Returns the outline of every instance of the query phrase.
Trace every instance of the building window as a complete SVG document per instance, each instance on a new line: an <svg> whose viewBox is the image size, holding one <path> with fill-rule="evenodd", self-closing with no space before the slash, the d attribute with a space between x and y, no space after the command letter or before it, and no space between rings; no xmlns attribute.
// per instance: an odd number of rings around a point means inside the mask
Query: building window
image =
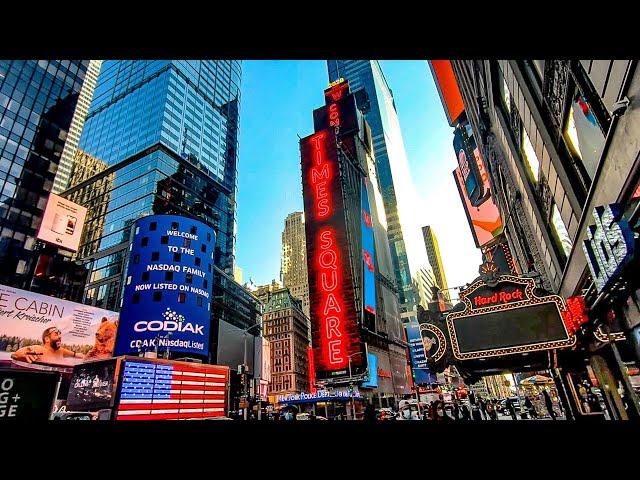
<svg viewBox="0 0 640 480"><path fill-rule="evenodd" d="M141 246L148 246L149 241L149 237L143 237L141 241Z"/></svg>
<svg viewBox="0 0 640 480"><path fill-rule="evenodd" d="M207 251L207 249L206 244L202 244L201 246L201 250L203 253Z"/></svg>
<svg viewBox="0 0 640 480"><path fill-rule="evenodd" d="M151 222L149 228L150 231L155 231L157 228L157 222Z"/></svg>
<svg viewBox="0 0 640 480"><path fill-rule="evenodd" d="M140 293L137 292L132 295L132 303L134 304L138 304L140 300Z"/></svg>
<svg viewBox="0 0 640 480"><path fill-rule="evenodd" d="M148 281L150 276L150 273L148 272L143 272L142 275L142 281Z"/></svg>
<svg viewBox="0 0 640 480"><path fill-rule="evenodd" d="M156 252L152 252L151 260L154 261L160 260L159 259L159 252L155 251Z"/></svg>
<svg viewBox="0 0 640 480"><path fill-rule="evenodd" d="M197 235L197 228L196 226L192 226L190 230L190 233L195 235L196 233Z"/></svg>
<svg viewBox="0 0 640 480"><path fill-rule="evenodd" d="M178 302L181 303L185 303L186 299L186 294L184 292L180 292L178 295Z"/></svg>
<svg viewBox="0 0 640 480"><path fill-rule="evenodd" d="M500 88L501 98L503 102L503 106L507 113L511 113L511 97L506 81L502 75L500 75L501 82L499 84Z"/></svg>
<svg viewBox="0 0 640 480"><path fill-rule="evenodd" d="M153 300L154 302L158 302L162 300L162 292L158 291L154 291L156 292L153 292Z"/></svg>
<svg viewBox="0 0 640 480"><path fill-rule="evenodd" d="M201 262L201 259L198 257L196 257L195 260L195 266L200 266Z"/></svg>
<svg viewBox="0 0 640 480"><path fill-rule="evenodd" d="M191 245L191 239L185 238L183 240L183 247L185 248L189 248Z"/></svg>
<svg viewBox="0 0 640 480"><path fill-rule="evenodd" d="M173 230L175 231L179 229L179 225L178 222L172 222L171 225L171 230Z"/></svg>
<svg viewBox="0 0 640 480"><path fill-rule="evenodd" d="M568 257L571 251L572 247L572 242L570 236L566 227L562 219L559 211L554 203L552 210L552 221L551 223L553 232L557 242L560 246L566 257Z"/></svg>
<svg viewBox="0 0 640 480"><path fill-rule="evenodd" d="M133 258L133 263L135 264L139 264L140 260L140 256L139 254L135 254Z"/></svg>
<svg viewBox="0 0 640 480"><path fill-rule="evenodd" d="M168 281L172 281L174 276L174 272L172 271L166 271L165 274L165 280Z"/></svg>
<svg viewBox="0 0 640 480"><path fill-rule="evenodd" d="M176 262L180 262L181 260L181 254L179 253L174 253L173 258L174 261Z"/></svg>
<svg viewBox="0 0 640 480"><path fill-rule="evenodd" d="M168 236L164 235L162 236L161 237L161 244L165 245L168 244Z"/></svg>
<svg viewBox="0 0 640 480"><path fill-rule="evenodd" d="M203 305L203 301L202 297L198 296L197 299L197 306L201 307Z"/></svg>
<svg viewBox="0 0 640 480"><path fill-rule="evenodd" d="M601 155L605 140L604 134L594 114L592 107L578 91L574 97L570 107L563 131L563 136L568 147L572 155L581 162L590 179L593 179L597 165Z"/></svg>
<svg viewBox="0 0 640 480"><path fill-rule="evenodd" d="M205 278L203 281L203 288L206 289L208 288L208 282Z"/></svg>
<svg viewBox="0 0 640 480"><path fill-rule="evenodd" d="M193 275L191 274L186 274L185 278L185 282L191 284L193 281Z"/></svg>
<svg viewBox="0 0 640 480"><path fill-rule="evenodd" d="M534 148L526 131L526 129L522 128L522 150L523 158L528 169L530 177L534 184L537 184L539 180L539 176L540 164L536 154Z"/></svg>

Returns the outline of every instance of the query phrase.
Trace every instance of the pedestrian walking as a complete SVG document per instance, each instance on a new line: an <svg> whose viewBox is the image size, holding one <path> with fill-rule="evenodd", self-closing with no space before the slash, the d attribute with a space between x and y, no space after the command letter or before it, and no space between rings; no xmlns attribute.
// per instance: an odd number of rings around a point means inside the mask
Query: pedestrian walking
<svg viewBox="0 0 640 480"><path fill-rule="evenodd" d="M457 399L454 399L453 404L453 412L454 420L458 421L459 419L460 421L460 408L459 403Z"/></svg>
<svg viewBox="0 0 640 480"><path fill-rule="evenodd" d="M472 405L471 403L471 414L474 421L482 421L483 419L481 412L480 407L477 403L473 403Z"/></svg>
<svg viewBox="0 0 640 480"><path fill-rule="evenodd" d="M486 410L490 420L498 420L497 413L493 401L489 400L488 399L486 406Z"/></svg>
<svg viewBox="0 0 640 480"><path fill-rule="evenodd" d="M375 422L377 418L376 417L375 407L371 404L367 404L365 408L363 419L366 421L371 422Z"/></svg>
<svg viewBox="0 0 640 480"><path fill-rule="evenodd" d="M533 404L530 398L531 397L526 396L524 404L525 404L525 408L528 410L529 414L532 419L537 419L538 415L534 405Z"/></svg>
<svg viewBox="0 0 640 480"><path fill-rule="evenodd" d="M517 420L516 410L512 400L510 399L512 398L507 398L505 405L506 405L507 410L512 418L512 420Z"/></svg>
<svg viewBox="0 0 640 480"><path fill-rule="evenodd" d="M466 403L462 403L460 410L461 416L461 420L466 421L472 420L471 419L471 415L468 407Z"/></svg>
<svg viewBox="0 0 640 480"><path fill-rule="evenodd" d="M486 401L480 396L478 396L478 401L481 413L484 420L488 419L488 414L486 408Z"/></svg>
<svg viewBox="0 0 640 480"><path fill-rule="evenodd" d="M553 408L553 403L550 396L547 391L548 390L542 390L542 393L544 398L545 404L550 416L551 416L552 420L556 420L556 414Z"/></svg>

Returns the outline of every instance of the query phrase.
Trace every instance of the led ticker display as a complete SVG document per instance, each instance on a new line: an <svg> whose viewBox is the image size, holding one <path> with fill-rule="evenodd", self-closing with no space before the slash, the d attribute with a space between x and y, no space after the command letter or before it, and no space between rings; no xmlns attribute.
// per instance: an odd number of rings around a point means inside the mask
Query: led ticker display
<svg viewBox="0 0 640 480"><path fill-rule="evenodd" d="M183 362L140 361L127 359L125 362L120 391L120 397L116 420L154 420L200 418L224 416L226 412L229 370L226 366L199 365Z"/></svg>
<svg viewBox="0 0 640 480"><path fill-rule="evenodd" d="M362 350L355 301L355 295L349 257L342 187L340 176L336 138L334 129L324 129L301 140L302 171L308 270L309 274L309 289L316 378L346 375L351 358L352 373L362 373L366 363L365 354L355 355Z"/></svg>

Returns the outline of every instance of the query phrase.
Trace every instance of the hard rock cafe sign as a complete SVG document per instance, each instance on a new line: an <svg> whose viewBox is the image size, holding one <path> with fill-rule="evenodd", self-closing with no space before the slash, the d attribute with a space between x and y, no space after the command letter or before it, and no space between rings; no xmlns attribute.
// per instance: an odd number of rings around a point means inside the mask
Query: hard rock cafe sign
<svg viewBox="0 0 640 480"><path fill-rule="evenodd" d="M459 360L467 360L567 347L574 346L576 337L568 332L562 318L562 314L566 309L563 299L556 295L541 295L534 293L535 281L530 278L507 275L491 275L491 280L485 281L482 277L460 293L460 298L464 305L464 310L453 311L445 317L454 357Z"/></svg>

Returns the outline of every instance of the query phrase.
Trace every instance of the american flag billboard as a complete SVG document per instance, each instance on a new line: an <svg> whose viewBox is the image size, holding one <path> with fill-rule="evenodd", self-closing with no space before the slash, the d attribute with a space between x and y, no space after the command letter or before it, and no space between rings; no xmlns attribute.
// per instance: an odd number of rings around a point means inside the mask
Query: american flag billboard
<svg viewBox="0 0 640 480"><path fill-rule="evenodd" d="M229 368L224 366L204 365L196 365L184 362L148 360L132 360L126 359L121 383L119 403L116 416L116 420L156 420L202 418L225 416L227 408L227 395L229 380Z"/></svg>

